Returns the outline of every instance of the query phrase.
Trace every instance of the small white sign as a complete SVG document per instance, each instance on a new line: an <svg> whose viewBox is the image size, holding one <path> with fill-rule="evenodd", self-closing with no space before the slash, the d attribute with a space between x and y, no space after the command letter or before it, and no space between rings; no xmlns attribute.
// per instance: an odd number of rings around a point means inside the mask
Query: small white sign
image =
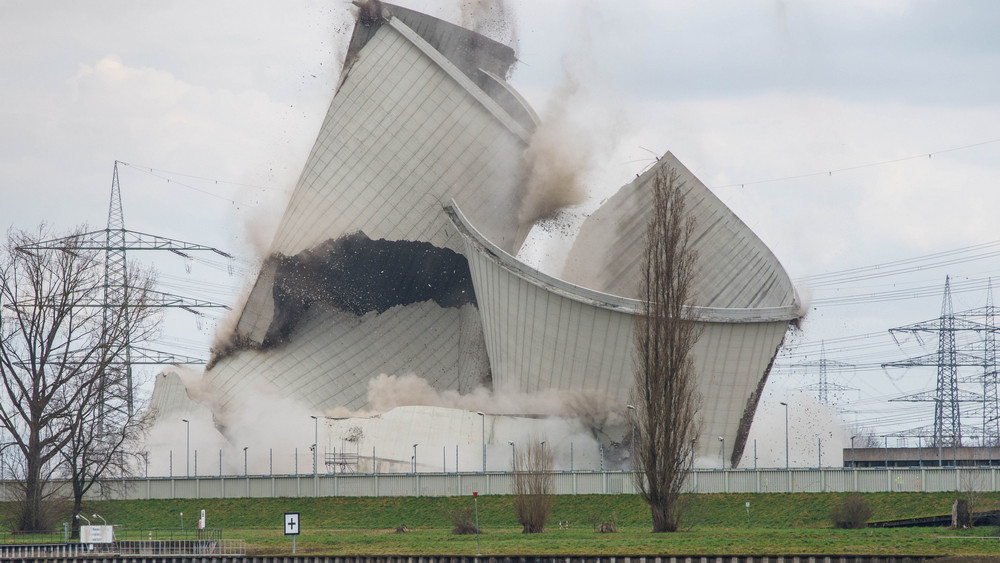
<svg viewBox="0 0 1000 563"><path fill-rule="evenodd" d="M109 525L88 525L80 527L80 542L85 544L100 543L110 543L114 541L113 532L113 527Z"/></svg>
<svg viewBox="0 0 1000 563"><path fill-rule="evenodd" d="M297 535L300 533L299 522L299 513L284 513L284 531L285 535Z"/></svg>

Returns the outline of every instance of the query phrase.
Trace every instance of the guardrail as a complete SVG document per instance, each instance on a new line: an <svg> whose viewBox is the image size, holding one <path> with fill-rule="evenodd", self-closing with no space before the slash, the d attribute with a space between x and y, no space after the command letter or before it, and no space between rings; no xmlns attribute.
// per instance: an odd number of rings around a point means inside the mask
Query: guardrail
<svg viewBox="0 0 1000 563"><path fill-rule="evenodd" d="M470 495L475 491L485 495L512 495L514 475L508 471L487 473L351 474L145 478L119 479L106 483L100 498L129 499L231 498L456 496ZM1000 468L985 467L969 468L858 468L727 470L697 470L689 473L684 490L691 493L893 492L981 491L1000 492ZM631 472L577 472L553 472L556 495L591 494L635 494ZM2 482L0 486L0 500L13 500L16 483Z"/></svg>

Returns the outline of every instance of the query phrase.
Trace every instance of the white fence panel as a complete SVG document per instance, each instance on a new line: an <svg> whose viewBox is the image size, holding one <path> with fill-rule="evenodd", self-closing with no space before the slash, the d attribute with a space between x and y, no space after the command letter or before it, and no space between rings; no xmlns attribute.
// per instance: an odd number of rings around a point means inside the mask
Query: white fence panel
<svg viewBox="0 0 1000 563"><path fill-rule="evenodd" d="M512 495L514 474L498 473L453 473L304 475L144 478L109 481L106 487L92 489L91 496L96 499L102 494L121 499L324 497L449 496L470 496L474 491L484 495ZM702 493L889 492L936 492L969 491L997 492L1000 481L1000 468L904 468L822 469L698 470L688 474L682 491L689 493ZM632 474L626 471L599 472L553 472L555 494L636 494ZM0 500L12 499L18 483L0 481ZM56 481L49 485L54 489L66 486L66 482Z"/></svg>

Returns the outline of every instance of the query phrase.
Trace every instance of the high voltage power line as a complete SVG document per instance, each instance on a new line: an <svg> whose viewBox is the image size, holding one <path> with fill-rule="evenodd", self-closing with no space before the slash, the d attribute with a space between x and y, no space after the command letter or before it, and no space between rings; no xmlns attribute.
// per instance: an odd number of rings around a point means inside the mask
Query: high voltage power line
<svg viewBox="0 0 1000 563"><path fill-rule="evenodd" d="M711 187L715 189L749 186L822 176L831 176L835 173L840 173L875 167L907 161L927 158L929 159L936 155L959 151L1000 142L1000 138L928 152L903 157L832 169L775 178L726 184Z"/></svg>

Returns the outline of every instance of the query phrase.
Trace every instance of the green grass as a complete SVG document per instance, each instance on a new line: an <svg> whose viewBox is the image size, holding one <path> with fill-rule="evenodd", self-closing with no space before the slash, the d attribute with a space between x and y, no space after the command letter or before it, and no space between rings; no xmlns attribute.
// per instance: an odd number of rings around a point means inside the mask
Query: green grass
<svg viewBox="0 0 1000 563"><path fill-rule="evenodd" d="M483 496L479 497L480 545L483 554L593 554L616 555L655 554L891 554L912 555L953 554L986 555L1000 553L998 539L976 539L993 533L993 528L953 531L942 528L836 530L829 524L829 512L845 495L800 493L794 494L723 494L686 496L683 530L672 534L652 534L648 509L636 495L557 496L545 534L521 535L511 496ZM302 533L297 539L297 552L332 554L475 554L475 536L452 535L448 515L457 508L472 505L472 498L400 498L234 499L116 501L87 503L84 513L99 513L111 523L134 530L179 528L181 511L187 527L192 527L203 508L207 511L208 527L221 529L225 539L247 539L250 554L289 554L292 540L282 534L282 513L299 511ZM874 511L873 520L948 514L956 493L877 493L863 495ZM614 520L619 523L619 534L594 533L591 523ZM394 529L405 524L412 532L396 535ZM570 529L559 529L558 521L569 521ZM749 527L744 503L751 502Z"/></svg>

